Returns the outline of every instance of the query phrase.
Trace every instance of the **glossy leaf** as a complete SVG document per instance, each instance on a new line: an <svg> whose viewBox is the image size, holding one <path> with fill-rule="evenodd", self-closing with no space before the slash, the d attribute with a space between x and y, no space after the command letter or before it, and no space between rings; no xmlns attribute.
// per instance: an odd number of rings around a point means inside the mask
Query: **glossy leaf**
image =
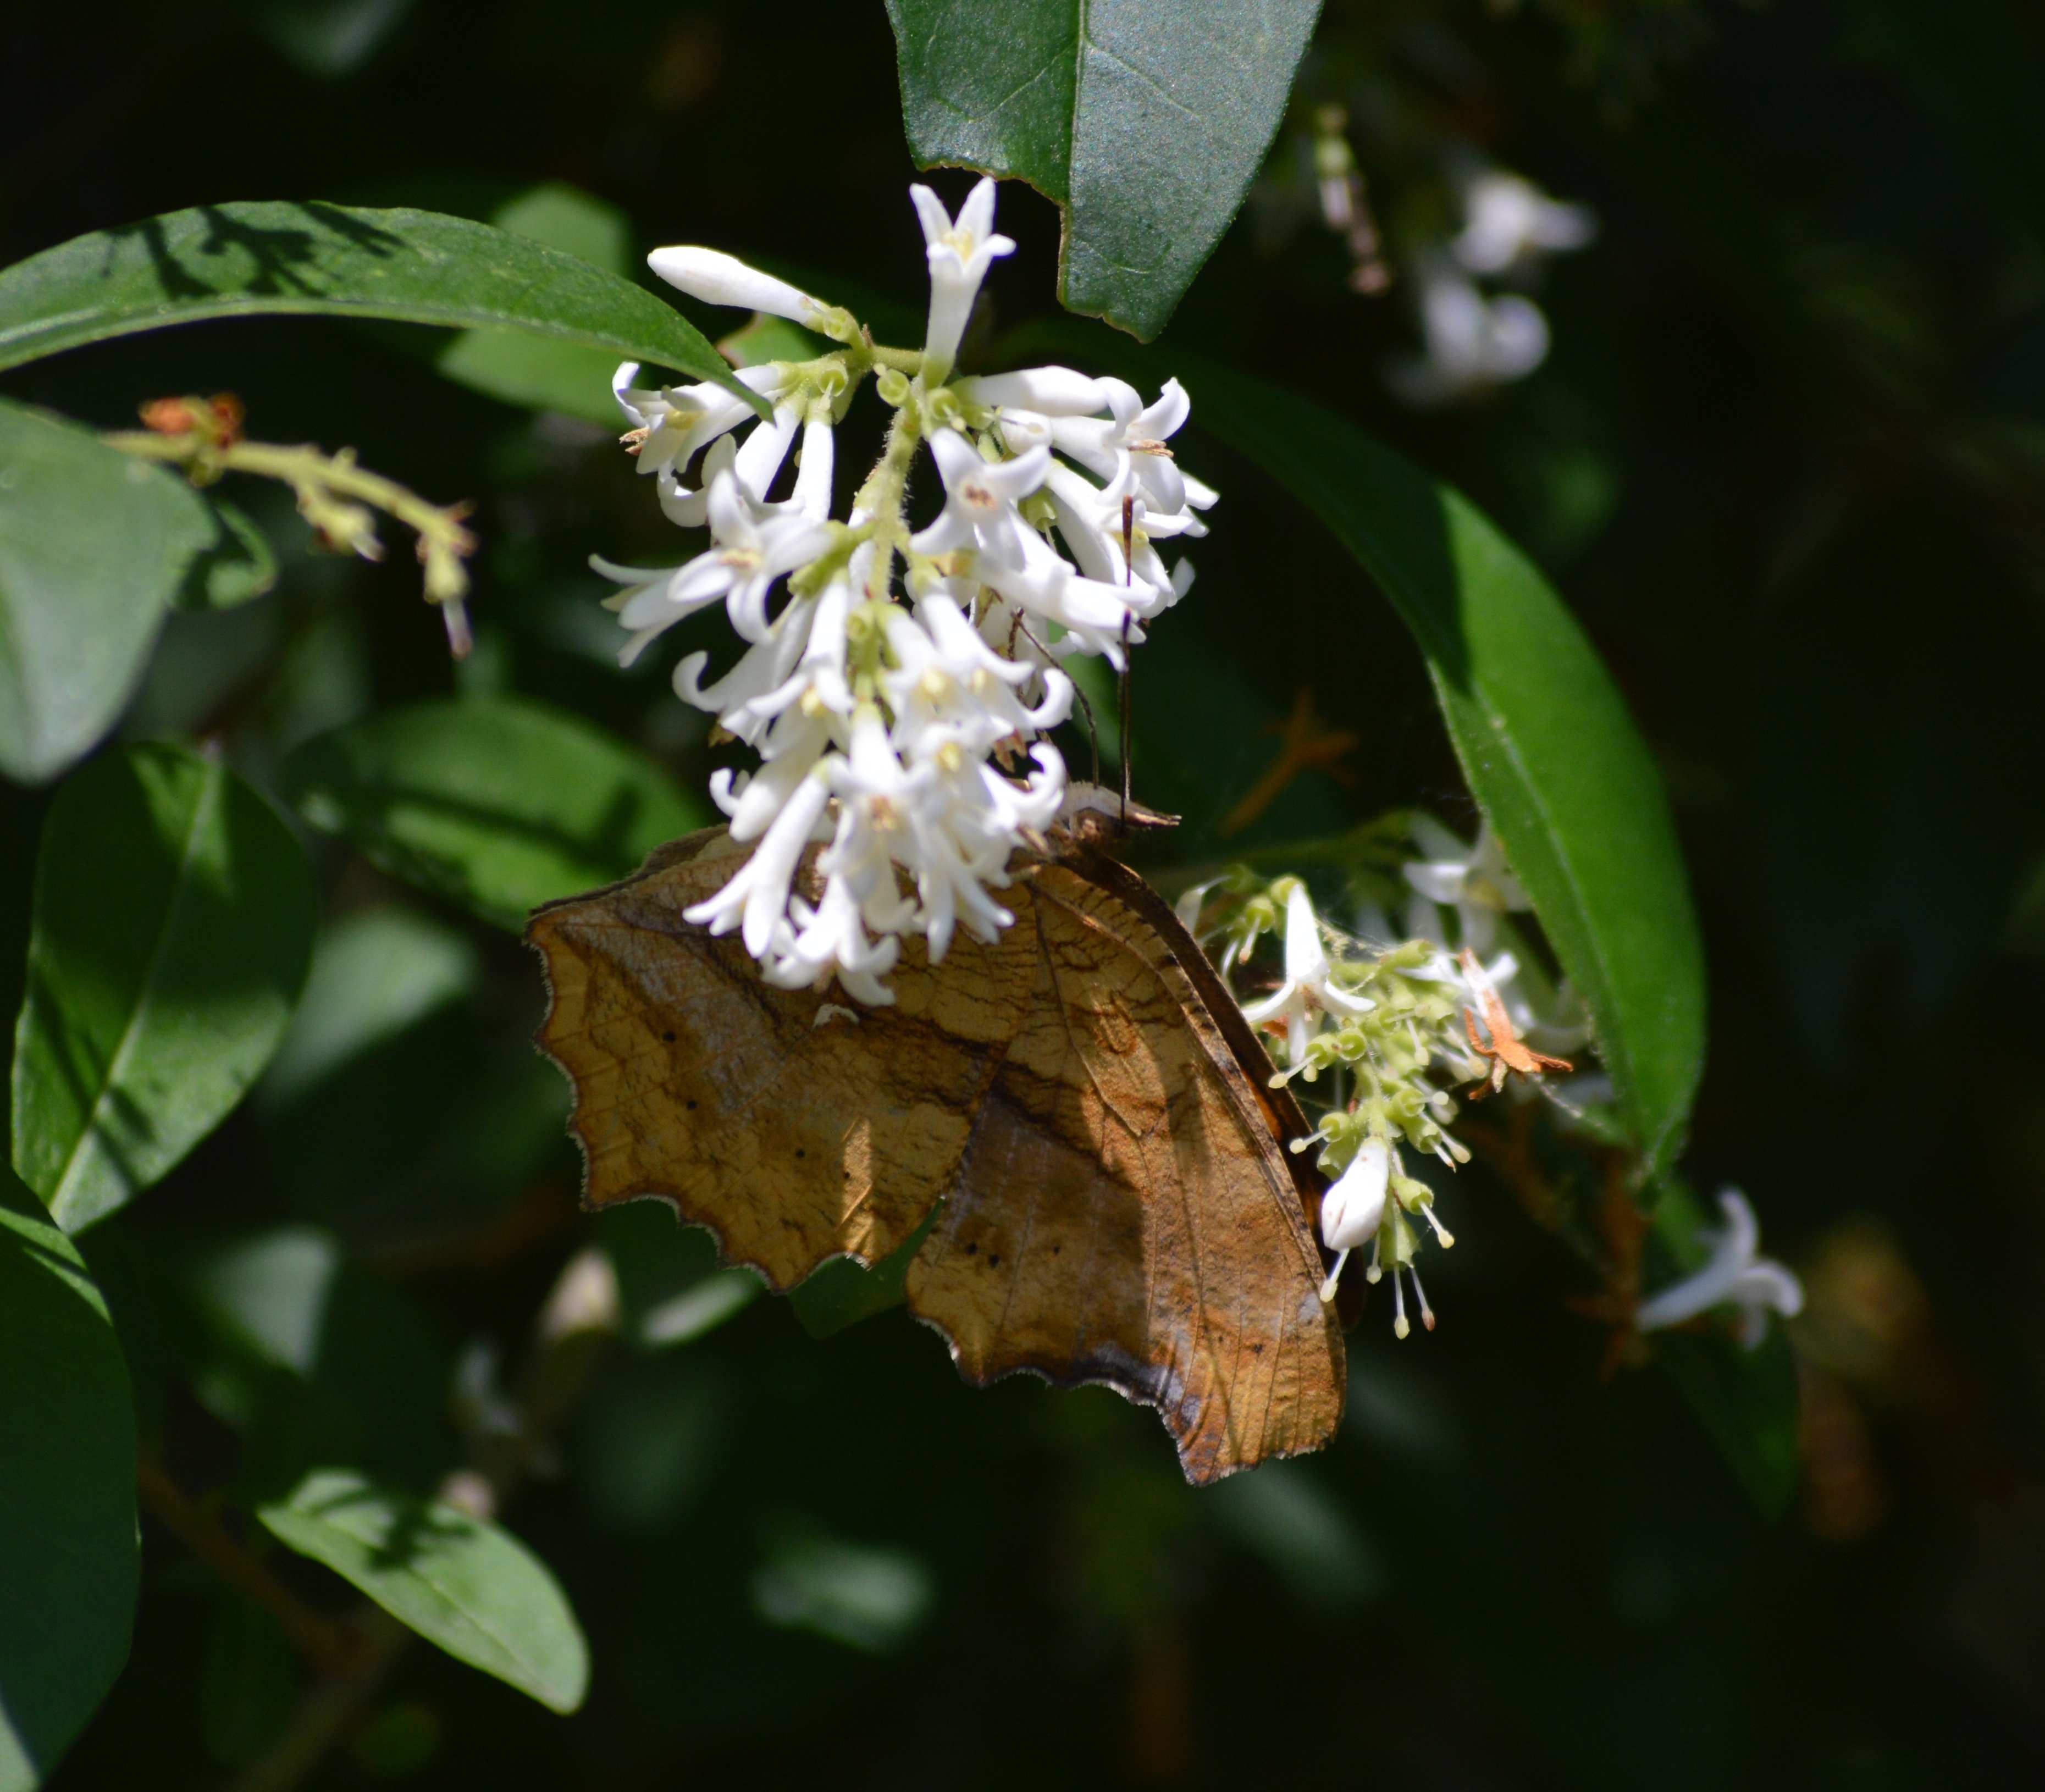
<svg viewBox="0 0 2045 1792"><path fill-rule="evenodd" d="M469 330L446 342L435 358L439 372L457 383L511 403L560 412L614 429L623 426L610 383L620 356L599 346L500 330ZM631 261L631 230L622 212L564 183L549 183L520 194L492 214L491 225L622 277Z"/></svg>
<svg viewBox="0 0 2045 1792"><path fill-rule="evenodd" d="M298 810L317 827L343 835L383 869L514 931L537 904L614 881L636 869L653 847L707 823L709 817L652 763L614 738L568 714L527 700L482 698L426 702L384 714L310 742L286 761L283 781Z"/></svg>
<svg viewBox="0 0 2045 1792"><path fill-rule="evenodd" d="M113 724L135 686L171 600L216 532L205 502L181 478L104 445L91 432L42 412L0 400L0 772L23 782L51 778L90 749Z"/></svg>
<svg viewBox="0 0 2045 1792"><path fill-rule="evenodd" d="M349 1470L327 1469L309 1474L286 1500L260 1506L256 1516L284 1545L333 1570L404 1624L456 1658L504 1680L557 1712L572 1712L581 1704L588 1678L587 1647L566 1599L547 1569L510 1534L443 1503L424 1501L375 1486Z"/></svg>
<svg viewBox="0 0 2045 1792"><path fill-rule="evenodd" d="M707 341L666 303L618 275L493 225L413 208L370 209L314 202L251 201L198 206L82 236L0 272L0 369L94 341L160 327L227 317L291 314L343 315L470 329L514 329L687 372L744 392Z"/></svg>
<svg viewBox="0 0 2045 1792"><path fill-rule="evenodd" d="M1705 1000L1702 949L1673 823L1654 762L1610 675L1564 603L1533 564L1473 504L1338 414L1273 384L1175 355L1200 423L1249 457L1316 514L1381 589L1419 643L1460 763L1593 1020L1600 1054L1650 1170L1666 1166L1680 1147L1704 1058Z"/></svg>
<svg viewBox="0 0 2045 1792"><path fill-rule="evenodd" d="M236 1105L277 1047L306 972L315 905L310 871L296 839L264 800L224 767L171 746L146 745L100 759L69 780L51 807L39 851L25 998L17 1026L13 1078L14 1165L67 1231L91 1224L165 1174Z"/></svg>
<svg viewBox="0 0 2045 1792"><path fill-rule="evenodd" d="M0 1172L0 1589L4 1589L4 1620L0 1620L0 1792L26 1792L40 1783L97 1705L126 1659L137 1585L138 1543L135 1508L136 1439L128 1378L104 1302L74 1247L14 1179Z"/></svg>
<svg viewBox="0 0 2045 1792"><path fill-rule="evenodd" d="M904 121L913 157L922 166L961 164L1030 181L1065 212L1060 295L1065 304L1150 338L1160 330L1238 210L1273 138L1319 10L1318 0L1269 0L1257 6L1212 6L1194 0L888 0L897 44Z"/></svg>

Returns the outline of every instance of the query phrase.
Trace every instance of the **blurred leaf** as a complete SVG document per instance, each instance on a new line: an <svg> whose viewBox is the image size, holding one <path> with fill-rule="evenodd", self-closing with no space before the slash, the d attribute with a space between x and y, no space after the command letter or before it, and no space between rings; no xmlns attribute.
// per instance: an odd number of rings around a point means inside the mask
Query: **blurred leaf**
<svg viewBox="0 0 2045 1792"><path fill-rule="evenodd" d="M268 594L276 585L277 563L265 535L240 509L216 498L206 506L214 533L212 541L193 559L172 601L181 610L210 611L229 608Z"/></svg>
<svg viewBox="0 0 2045 1792"><path fill-rule="evenodd" d="M504 1680L557 1713L572 1713L583 1701L589 1675L587 1645L564 1594L547 1569L509 1533L445 1505L379 1488L349 1470L328 1469L310 1474L284 1501L261 1505L256 1516L286 1546L333 1569L406 1625L456 1658Z"/></svg>
<svg viewBox="0 0 2045 1792"><path fill-rule="evenodd" d="M91 747L114 723L137 683L169 602L215 533L204 500L181 478L104 445L91 432L39 411L0 400L0 772L23 782L48 779Z"/></svg>
<svg viewBox="0 0 2045 1792"><path fill-rule="evenodd" d="M722 383L767 415L765 404L739 383L707 341L668 305L620 276L494 226L423 210L350 207L313 201L268 201L198 206L82 236L0 272L0 368L134 332L223 317L292 314L346 315L456 327L514 329L602 349L614 358L638 360Z"/></svg>
<svg viewBox="0 0 2045 1792"><path fill-rule="evenodd" d="M1257 1473L1235 1475L1207 1492L1200 1510L1267 1565L1303 1606L1340 1610L1354 1607L1381 1594L1387 1582L1386 1566L1348 1512L1314 1470L1302 1463L1276 1462L1263 1464Z"/></svg>
<svg viewBox="0 0 2045 1792"><path fill-rule="evenodd" d="M210 1413L243 1435L242 1482L274 1492L288 1487L311 1467L345 1455L376 1474L423 1479L445 1470L455 1447L445 1404L450 1354L407 1288L345 1258L334 1235L310 1227L288 1227L241 1237L199 1251L177 1265L171 1291L182 1329L181 1351L193 1393Z"/></svg>
<svg viewBox="0 0 2045 1792"><path fill-rule="evenodd" d="M743 368L778 360L806 360L830 351L834 345L785 318L757 313L747 324L720 338L715 345L735 367Z"/></svg>
<svg viewBox="0 0 2045 1792"><path fill-rule="evenodd" d="M1666 1166L1680 1148L1704 1058L1704 994L1702 949L1674 827L1654 763L1609 674L1565 605L1534 565L1471 503L1338 414L1283 389L1216 364L1175 355L1204 426L1256 463L1318 515L1383 591L1419 644L1458 759L1570 977L1590 1007L1600 1055L1651 1171ZM1054 345L1071 337L1056 329L1018 333Z"/></svg>
<svg viewBox="0 0 2045 1792"><path fill-rule="evenodd" d="M1159 332L1238 210L1274 135L1319 9L1318 0L1270 0L1261 6L1215 6L1188 0L1123 0L1089 6L1085 0L888 0L897 43L903 118L912 155L920 166L963 165L1028 180L1065 213L1059 293L1063 303L1149 338Z"/></svg>
<svg viewBox="0 0 2045 1792"><path fill-rule="evenodd" d="M108 755L76 774L58 794L45 823L39 856L25 1000L17 1026L13 1077L14 1164L67 1231L90 1225L164 1175L237 1104L279 1044L306 971L316 904L311 877L300 846L266 802L225 768L173 746L148 745Z"/></svg>
<svg viewBox="0 0 2045 1792"><path fill-rule="evenodd" d="M349 75L368 62L410 10L414 0L260 0L254 13L256 28L284 57L302 72L318 78L337 79Z"/></svg>
<svg viewBox="0 0 2045 1792"><path fill-rule="evenodd" d="M806 1630L854 1648L877 1654L898 1647L921 1624L934 1602L935 1590L929 1569L916 1558L900 1550L846 1543L805 1532L777 1540L753 1580L753 1603L761 1617L773 1624Z"/></svg>
<svg viewBox="0 0 2045 1792"><path fill-rule="evenodd" d="M138 1543L134 1501L136 1442L128 1379L105 1305L75 1247L13 1179L0 1173L0 1589L4 1589L4 1618L0 1618L0 1792L25 1792L38 1785L91 1714L125 1660L137 1586Z"/></svg>
<svg viewBox="0 0 2045 1792"><path fill-rule="evenodd" d="M406 908L388 906L356 911L329 924L316 941L304 991L288 1029L262 1083L265 1102L287 1104L372 1048L407 1031L426 1016L472 993L478 976L479 957L473 942L458 931Z"/></svg>
<svg viewBox="0 0 2045 1792"><path fill-rule="evenodd" d="M726 1417L740 1403L729 1398L725 1377L703 1356L682 1353L622 1360L598 1378L576 1422L573 1461L580 1491L592 1518L604 1529L649 1537L668 1530L687 1514L721 1466L734 1454Z"/></svg>
<svg viewBox="0 0 2045 1792"><path fill-rule="evenodd" d="M626 1335L644 1349L659 1350L693 1341L724 1323L764 1291L759 1275L743 1268L720 1269L711 1235L702 1227L680 1225L666 1202L649 1200L615 1205L597 1215L596 1235L617 1275Z"/></svg>
<svg viewBox="0 0 2045 1792"><path fill-rule="evenodd" d="M507 332L468 330L449 341L435 358L440 372L456 383L514 404L562 412L615 430L622 424L611 390L611 376L622 357L599 346ZM489 221L495 226L622 277L630 266L631 231L627 221L618 210L565 183L549 183L525 191L497 210Z"/></svg>
<svg viewBox="0 0 2045 1792"><path fill-rule="evenodd" d="M799 1323L812 1337L823 1338L903 1303L908 1267L936 1223L942 1204L934 1205L907 1239L889 1255L869 1268L846 1256L827 1260L788 1295L788 1301Z"/></svg>
<svg viewBox="0 0 2045 1792"><path fill-rule="evenodd" d="M345 837L382 869L515 931L534 906L627 876L655 846L706 823L709 818L651 763L622 742L570 715L530 701L481 698L426 702L381 715L307 743L285 761L283 781L297 808L315 826Z"/></svg>

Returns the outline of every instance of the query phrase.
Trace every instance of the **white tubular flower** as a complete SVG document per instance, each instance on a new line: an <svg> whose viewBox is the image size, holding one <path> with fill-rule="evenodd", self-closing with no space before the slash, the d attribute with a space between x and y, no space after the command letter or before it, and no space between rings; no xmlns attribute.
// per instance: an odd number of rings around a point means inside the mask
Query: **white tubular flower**
<svg viewBox="0 0 2045 1792"><path fill-rule="evenodd" d="M1040 676L1037 667L1002 657L990 649L949 594L931 591L919 601L914 619L897 610L887 620L888 638L897 665L882 675L882 684L895 719L893 738L898 750L913 757L921 754L922 738L933 729L949 731L971 751L982 754L1003 739L1038 734L1064 721L1071 707L1073 688L1069 678L1056 670L1042 672L1045 697L1034 709L1023 703L1020 690Z"/></svg>
<svg viewBox="0 0 2045 1792"><path fill-rule="evenodd" d="M935 555L964 547L1013 557L1020 551L1015 540L1019 533L1030 533L1016 507L1042 485L1052 464L1049 449L1038 446L1006 461L988 461L958 432L945 429L934 434L930 444L947 494L941 514L911 538L911 548L919 553Z"/></svg>
<svg viewBox="0 0 2045 1792"><path fill-rule="evenodd" d="M1020 552L1015 561L992 553L983 553L976 563L976 575L1017 609L1059 625L1069 638L1049 646L1059 657L1075 650L1101 656L1119 671L1124 666L1123 640L1134 646L1145 638L1137 619L1149 603L1149 588L1115 584L1080 576L1033 530L1022 526L1015 532L1013 546Z"/></svg>
<svg viewBox="0 0 2045 1792"><path fill-rule="evenodd" d="M835 468L834 431L827 409L819 407L805 420L795 487L787 503L789 511L820 523L829 518L832 502Z"/></svg>
<svg viewBox="0 0 2045 1792"><path fill-rule="evenodd" d="M1134 388L1118 380L1099 381L1105 391L1111 415L1107 418L1052 416L1047 419L1048 434L1060 453L1084 466L1106 483L1113 483L1126 471L1148 508L1164 518L1178 517L1188 509L1208 507L1218 495L1199 481L1190 485L1177 469L1168 441L1190 415L1190 400L1177 380L1167 380L1157 400L1146 407ZM1204 526L1188 517L1187 533L1204 534Z"/></svg>
<svg viewBox="0 0 2045 1792"><path fill-rule="evenodd" d="M785 400L776 404L772 418L754 427L738 449L731 464L734 475L748 493L764 499L783 464L801 418L797 405ZM710 518L714 531L717 524L714 515Z"/></svg>
<svg viewBox="0 0 2045 1792"><path fill-rule="evenodd" d="M1386 368L1386 377L1396 395L1415 407L1435 406L1473 396L1496 385L1525 377L1541 365L1550 341L1545 318L1534 302L1515 293L1488 299L1454 264L1438 256L1422 264L1416 279L1425 354L1394 361Z"/></svg>
<svg viewBox="0 0 2045 1792"><path fill-rule="evenodd" d="M1321 1300L1331 1302L1350 1253L1374 1237L1385 1216L1390 1167L1390 1154L1385 1142L1374 1137L1365 1141L1348 1166L1323 1196L1319 1224L1324 1247L1336 1254L1336 1259L1321 1287Z"/></svg>
<svg viewBox="0 0 2045 1792"><path fill-rule="evenodd" d="M1474 842L1468 844L1427 815L1416 815L1412 823L1413 839L1427 857L1401 866L1406 881L1420 896L1456 911L1461 931L1458 943L1481 954L1488 950L1496 936L1499 919L1504 913L1527 911L1531 906L1524 888L1507 869L1502 845L1487 823L1481 825Z"/></svg>
<svg viewBox="0 0 2045 1792"><path fill-rule="evenodd" d="M797 781L746 862L716 895L684 911L684 918L721 935L738 927L746 950L757 960L784 947L790 936L788 916L793 876L830 795L822 777L808 773ZM756 785L765 781L767 768L752 781Z"/></svg>
<svg viewBox="0 0 2045 1792"><path fill-rule="evenodd" d="M1038 417L1093 417L1110 407L1109 382L1057 365L972 377L957 383L957 391L967 401L993 409L1006 416L1011 414Z"/></svg>
<svg viewBox="0 0 2045 1792"><path fill-rule="evenodd" d="M1596 214L1585 206L1556 202L1519 175L1492 168L1471 179L1465 191L1465 225L1450 246L1456 260L1472 274L1499 275L1543 252L1567 252L1583 247L1594 238L1598 226Z"/></svg>
<svg viewBox="0 0 2045 1792"><path fill-rule="evenodd" d="M707 303L739 308L784 318L815 330L823 331L831 319L831 308L786 281L753 268L728 253L701 246L677 245L654 249L647 256L647 264L654 273L687 295Z"/></svg>
<svg viewBox="0 0 2045 1792"><path fill-rule="evenodd" d="M1255 1027L1285 1021L1288 1066L1298 1066L1324 1014L1350 1016L1368 1012L1377 1005L1372 1000L1347 992L1334 985L1315 912L1304 884L1295 881L1288 896L1284 946L1285 977L1279 988L1265 999L1244 1006L1243 1017Z"/></svg>
<svg viewBox="0 0 2045 1792"><path fill-rule="evenodd" d="M620 364L613 378L613 393L632 427L624 439L637 456L638 471L644 475L686 467L698 453L722 436L757 417L750 404L720 384L711 382L679 387L639 388L630 384L640 369L638 363L627 362ZM771 402L779 398L788 378L785 368L772 363L738 371L737 380Z"/></svg>
<svg viewBox="0 0 2045 1792"><path fill-rule="evenodd" d="M614 600L621 623L634 634L619 657L628 665L654 637L694 611L722 599L734 629L749 642L764 642L768 634L766 611L769 590L776 580L813 559L830 543L829 529L799 516L782 514L757 514L758 508L734 473L727 470L712 480L707 506L714 547L657 581L649 580ZM591 561L596 569L615 578L634 580L645 575Z"/></svg>
<svg viewBox="0 0 2045 1792"><path fill-rule="evenodd" d="M932 189L918 183L909 190L926 237L931 288L924 354L924 377L932 384L941 383L949 372L980 287L993 260L1014 252L1014 241L992 232L996 183L989 176L977 182L953 220Z"/></svg>
<svg viewBox="0 0 2045 1792"><path fill-rule="evenodd" d="M1720 1305L1730 1304L1738 1308L1737 1332L1742 1343L1750 1351L1765 1337L1770 1310L1792 1318L1802 1310L1804 1295L1799 1279L1778 1261L1758 1256L1758 1225L1750 1206L1738 1189L1721 1190L1718 1199L1726 1225L1712 1239L1711 1259L1699 1270L1640 1304L1635 1313L1635 1326L1642 1331L1677 1325Z"/></svg>

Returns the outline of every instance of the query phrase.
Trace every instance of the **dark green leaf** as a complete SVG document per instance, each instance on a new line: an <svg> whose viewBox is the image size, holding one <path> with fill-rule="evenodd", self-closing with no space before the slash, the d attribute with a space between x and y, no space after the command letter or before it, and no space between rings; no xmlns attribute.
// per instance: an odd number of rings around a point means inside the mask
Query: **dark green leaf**
<svg viewBox="0 0 2045 1792"><path fill-rule="evenodd" d="M171 213L74 239L0 272L0 369L87 343L167 326L225 317L287 314L336 314L467 328L521 330L718 380L766 408L738 383L709 343L668 305L618 276L492 225L410 208L379 210L307 202L233 202Z"/></svg>
<svg viewBox="0 0 2045 1792"><path fill-rule="evenodd" d="M908 1267L935 1224L941 1208L934 1204L909 1237L888 1257L868 1268L849 1257L826 1261L789 1294L790 1303L801 1325L814 1337L825 1337L903 1303Z"/></svg>
<svg viewBox="0 0 2045 1792"><path fill-rule="evenodd" d="M183 610L214 611L230 608L268 594L275 586L278 565L264 533L237 507L216 499L206 507L214 538L192 561L173 602Z"/></svg>
<svg viewBox="0 0 2045 1792"><path fill-rule="evenodd" d="M1339 416L1296 394L1218 365L1176 356L1200 422L1248 457L1315 512L1385 592L1419 643L1465 776L1500 837L1567 973L1589 1005L1601 1058L1651 1170L1666 1167L1680 1148L1704 1056L1704 992L1702 950L1673 823L1655 765L1609 674L1566 607L1537 568L1469 502Z"/></svg>
<svg viewBox="0 0 2045 1792"><path fill-rule="evenodd" d="M428 702L388 713L310 742L286 761L283 780L295 804L314 825L345 836L382 869L509 929L521 929L531 908L628 875L653 847L706 823L705 811L686 800L659 769L618 741L570 715L526 700L479 698Z"/></svg>
<svg viewBox="0 0 2045 1792"><path fill-rule="evenodd" d="M457 383L512 403L560 412L611 427L622 426L610 382L620 356L601 347L505 331L469 330L447 341L435 359L440 372ZM630 264L630 229L622 212L573 187L553 182L521 194L494 212L489 222L498 227L622 277Z"/></svg>
<svg viewBox="0 0 2045 1792"><path fill-rule="evenodd" d="M556 1711L570 1713L583 1701L589 1673L587 1646L565 1597L546 1568L509 1534L452 1507L378 1487L347 1470L322 1470L306 1478L287 1500L258 1508L258 1519L287 1547L331 1568L402 1623L458 1659L503 1679Z"/></svg>
<svg viewBox="0 0 2045 1792"><path fill-rule="evenodd" d="M680 1224L664 1202L645 1200L612 1207L598 1216L597 1235L617 1276L626 1336L644 1349L657 1350L691 1342L719 1326L756 1299L765 1285L756 1273L743 1268L719 1268L715 1245L707 1230Z"/></svg>
<svg viewBox="0 0 2045 1792"><path fill-rule="evenodd" d="M215 537L205 503L181 478L104 445L92 433L41 412L0 401L0 771L25 782L49 778L90 749L114 722L138 678L170 601L194 559Z"/></svg>
<svg viewBox="0 0 2045 1792"><path fill-rule="evenodd" d="M1262 6L1219 6L1181 0L888 0L897 43L903 116L912 155L920 165L962 164L1030 181L1065 211L1060 296L1069 308L1103 317L1146 339L1158 333L1237 210L1273 136L1319 10L1318 0L1272 0Z"/></svg>
<svg viewBox="0 0 2045 1792"><path fill-rule="evenodd" d="M125 1659L137 1582L138 1554L134 1497L136 1445L129 1382L106 1308L74 1247L14 1180L0 1172L0 1589L4 1589L4 1619L0 1619L0 1792L27 1792L39 1783L94 1710Z"/></svg>
<svg viewBox="0 0 2045 1792"><path fill-rule="evenodd" d="M297 841L262 797L221 765L168 746L141 746L98 760L69 780L51 807L40 848L24 1003L17 1029L13 1081L14 1165L67 1231L88 1226L163 1176L236 1105L278 1046L306 972L316 901L310 869Z"/></svg>

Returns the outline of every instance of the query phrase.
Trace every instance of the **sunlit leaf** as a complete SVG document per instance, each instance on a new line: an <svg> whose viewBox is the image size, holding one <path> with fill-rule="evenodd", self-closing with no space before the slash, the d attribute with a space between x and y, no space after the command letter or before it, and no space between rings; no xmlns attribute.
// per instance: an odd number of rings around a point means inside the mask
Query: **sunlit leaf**
<svg viewBox="0 0 2045 1792"><path fill-rule="evenodd" d="M555 1711L571 1712L580 1705L589 1677L587 1646L564 1594L547 1569L508 1532L442 1503L419 1499L374 1485L348 1470L328 1469L310 1474L286 1500L260 1506L257 1518L286 1546L333 1569L404 1624L456 1658L504 1680Z"/></svg>
<svg viewBox="0 0 2045 1792"><path fill-rule="evenodd" d="M1320 518L1387 596L1418 642L1465 778L1504 844L1566 972L1589 1006L1600 1057L1650 1169L1666 1167L1680 1147L1704 1058L1704 990L1702 949L1673 823L1655 764L1611 676L1569 611L1538 569L1473 504L1338 414L1294 392L1179 353L1172 359L1194 401L1194 418L1260 466ZM1162 365L1095 333L1095 342L1155 386ZM1069 333L1019 332L1018 349L1070 346Z"/></svg>
<svg viewBox="0 0 2045 1792"><path fill-rule="evenodd" d="M888 0L897 44L904 121L913 157L922 165L960 164L1026 179L1065 211L1060 295L1065 304L1149 337L1160 330L1240 206L1274 133L1319 10L1319 0L1273 0L1251 7L1174 0Z"/></svg>
<svg viewBox="0 0 2045 1792"><path fill-rule="evenodd" d="M283 780L297 807L315 826L345 837L381 869L506 928L520 929L533 906L624 877L656 846L706 823L709 817L652 763L617 739L569 715L528 700L479 698L423 703L384 714L310 742L287 761Z"/></svg>
<svg viewBox="0 0 2045 1792"><path fill-rule="evenodd" d="M611 427L622 427L610 382L621 356L599 346L506 331L469 330L446 342L435 358L441 372L460 384L513 403L560 412ZM622 277L631 264L631 233L627 220L614 208L565 183L549 183L522 193L492 213L491 224Z"/></svg>
<svg viewBox="0 0 2045 1792"><path fill-rule="evenodd" d="M40 411L0 400L0 772L25 782L49 778L91 748L114 722L136 684L170 601L216 533L205 502L181 478L104 445L92 433Z"/></svg>
<svg viewBox="0 0 2045 1792"><path fill-rule="evenodd" d="M138 1555L135 1509L136 1439L128 1378L104 1303L72 1244L13 1178L0 1172L0 1792L25 1792L38 1785L90 1716L125 1660L137 1583Z"/></svg>
<svg viewBox="0 0 2045 1792"><path fill-rule="evenodd" d="M315 904L310 871L296 839L264 800L223 766L168 746L141 746L100 759L69 780L51 807L39 854L25 999L17 1030L13 1082L14 1166L68 1231L91 1224L162 1177L234 1107L275 1050L306 972Z"/></svg>
<svg viewBox="0 0 2045 1792"><path fill-rule="evenodd" d="M464 328L518 329L721 381L759 406L702 335L665 303L618 275L493 225L412 208L370 209L314 202L256 201L198 206L82 236L0 272L0 368L133 332L218 318L285 314L346 315Z"/></svg>

